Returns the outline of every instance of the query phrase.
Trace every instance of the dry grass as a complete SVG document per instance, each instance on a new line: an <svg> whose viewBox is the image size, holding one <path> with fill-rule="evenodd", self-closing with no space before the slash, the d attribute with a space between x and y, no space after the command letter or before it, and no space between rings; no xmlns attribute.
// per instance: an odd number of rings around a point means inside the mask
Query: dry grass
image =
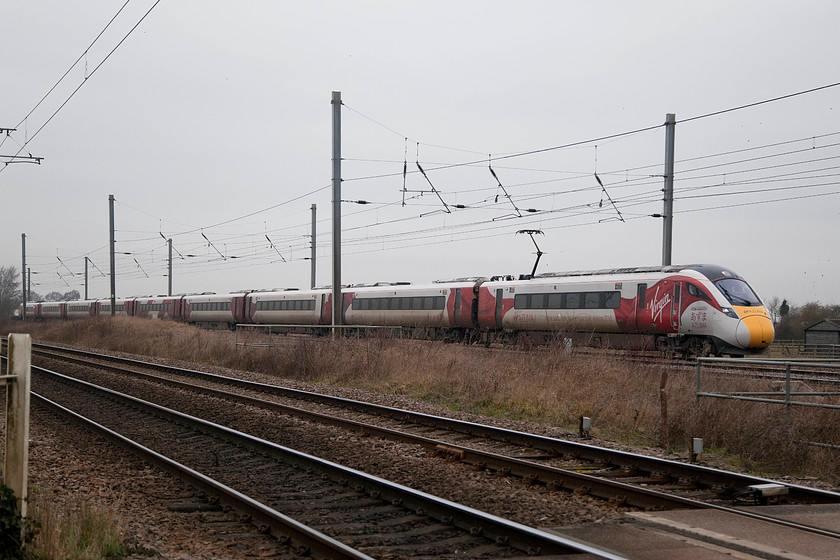
<svg viewBox="0 0 840 560"><path fill-rule="evenodd" d="M835 410L793 409L788 417L783 406L708 399L695 403L693 369L674 364L666 366L629 363L609 353L563 352L560 346L527 351L487 349L477 346L379 338L338 340L273 336L273 348L253 347L235 349L233 333L201 330L183 324L102 318L87 321L26 325L36 339L196 362L262 372L285 378L413 396L462 411L540 422L576 430L580 415L593 418L594 435L637 446L662 448L665 452L687 457L690 437L703 437L707 451L701 459L770 476L812 476L836 485L840 482L840 451L808 445L802 442L840 443L840 424ZM726 390L768 390L767 381L728 380ZM252 332L248 342L266 342L268 337Z"/></svg>
<svg viewBox="0 0 840 560"><path fill-rule="evenodd" d="M33 542L27 546L28 556L37 559L64 560L93 560L124 557L129 551L122 538L119 517L114 508L82 502L57 509L48 499L36 494L30 498L31 509L30 515L40 526Z"/></svg>

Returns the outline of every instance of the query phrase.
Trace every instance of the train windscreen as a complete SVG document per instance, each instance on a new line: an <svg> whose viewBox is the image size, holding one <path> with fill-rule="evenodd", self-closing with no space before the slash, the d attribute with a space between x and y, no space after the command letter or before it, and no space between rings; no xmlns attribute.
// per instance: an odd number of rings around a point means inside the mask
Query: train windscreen
<svg viewBox="0 0 840 560"><path fill-rule="evenodd" d="M734 306L762 306L761 302L746 282L739 279L728 278L719 280L714 283L730 303Z"/></svg>

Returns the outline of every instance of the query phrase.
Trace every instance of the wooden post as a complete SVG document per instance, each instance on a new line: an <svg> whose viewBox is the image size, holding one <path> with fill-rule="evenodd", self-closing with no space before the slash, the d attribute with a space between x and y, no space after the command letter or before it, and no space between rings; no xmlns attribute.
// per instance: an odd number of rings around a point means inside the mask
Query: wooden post
<svg viewBox="0 0 840 560"><path fill-rule="evenodd" d="M10 334L8 338L8 350L7 375L0 378L7 385L6 438L4 484L13 491L17 499L18 511L22 517L26 518L27 496L29 421L31 358L31 338L29 334Z"/></svg>

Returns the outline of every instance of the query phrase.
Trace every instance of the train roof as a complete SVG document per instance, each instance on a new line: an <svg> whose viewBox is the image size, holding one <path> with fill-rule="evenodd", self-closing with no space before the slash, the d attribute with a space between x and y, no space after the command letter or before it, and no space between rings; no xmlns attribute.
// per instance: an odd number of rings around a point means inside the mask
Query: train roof
<svg viewBox="0 0 840 560"><path fill-rule="evenodd" d="M688 265L674 265L639 267L631 267L604 269L585 271L576 271L549 273L542 273L535 276L535 278L567 277L582 276L596 276L626 274L674 273L686 270L694 270L702 274L713 281L723 278L736 278L741 279L740 275L724 267L718 265L704 264L690 264Z"/></svg>

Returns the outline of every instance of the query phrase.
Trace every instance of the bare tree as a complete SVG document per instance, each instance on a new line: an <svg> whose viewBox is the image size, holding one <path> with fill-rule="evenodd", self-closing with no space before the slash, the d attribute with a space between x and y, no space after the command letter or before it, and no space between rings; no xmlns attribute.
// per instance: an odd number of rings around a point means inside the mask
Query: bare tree
<svg viewBox="0 0 840 560"><path fill-rule="evenodd" d="M19 304L21 300L21 294L18 289L20 285L18 270L13 266L8 267L0 267L0 319L5 319L11 317L13 311Z"/></svg>

